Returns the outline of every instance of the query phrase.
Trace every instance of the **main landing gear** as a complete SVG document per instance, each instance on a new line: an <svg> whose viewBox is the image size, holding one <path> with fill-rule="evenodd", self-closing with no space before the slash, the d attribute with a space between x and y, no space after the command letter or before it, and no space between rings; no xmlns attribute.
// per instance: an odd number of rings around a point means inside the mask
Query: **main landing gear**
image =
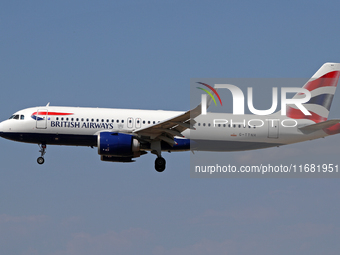
<svg viewBox="0 0 340 255"><path fill-rule="evenodd" d="M151 153L158 155L155 161L155 168L157 172L162 172L164 171L166 166L166 162L164 158L161 155L161 141L159 140L155 140L151 142Z"/></svg>
<svg viewBox="0 0 340 255"><path fill-rule="evenodd" d="M43 164L45 162L44 157L44 156L46 152L46 145L44 144L41 145L39 144L41 156L37 158L37 163L39 164Z"/></svg>

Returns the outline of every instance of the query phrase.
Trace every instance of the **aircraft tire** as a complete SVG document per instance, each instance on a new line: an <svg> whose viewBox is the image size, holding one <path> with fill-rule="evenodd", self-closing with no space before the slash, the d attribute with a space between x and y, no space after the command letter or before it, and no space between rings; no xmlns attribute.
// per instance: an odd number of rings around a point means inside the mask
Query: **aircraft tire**
<svg viewBox="0 0 340 255"><path fill-rule="evenodd" d="M41 165L42 164L43 164L45 160L44 159L43 157L38 157L37 159L37 163Z"/></svg>
<svg viewBox="0 0 340 255"><path fill-rule="evenodd" d="M158 157L157 159L156 157L155 164L155 168L157 172L162 172L164 171L166 166L166 162L164 158L162 157Z"/></svg>

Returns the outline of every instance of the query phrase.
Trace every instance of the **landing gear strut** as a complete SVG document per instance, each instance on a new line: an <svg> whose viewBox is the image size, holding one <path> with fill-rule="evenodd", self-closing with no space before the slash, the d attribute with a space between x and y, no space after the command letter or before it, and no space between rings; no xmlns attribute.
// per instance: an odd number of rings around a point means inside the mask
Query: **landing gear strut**
<svg viewBox="0 0 340 255"><path fill-rule="evenodd" d="M39 164L43 164L45 160L44 161L44 156L46 152L46 145L44 144L40 145L39 144L40 150L41 156L37 158L37 163Z"/></svg>

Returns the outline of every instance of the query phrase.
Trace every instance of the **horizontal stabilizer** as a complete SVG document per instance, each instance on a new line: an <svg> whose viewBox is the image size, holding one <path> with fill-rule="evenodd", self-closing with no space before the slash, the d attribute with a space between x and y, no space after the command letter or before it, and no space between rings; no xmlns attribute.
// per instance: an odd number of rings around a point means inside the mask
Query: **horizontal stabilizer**
<svg viewBox="0 0 340 255"><path fill-rule="evenodd" d="M328 128L340 122L340 119L336 119L332 120L329 120L306 126L299 128L302 132L307 131L312 132L324 129L324 128Z"/></svg>

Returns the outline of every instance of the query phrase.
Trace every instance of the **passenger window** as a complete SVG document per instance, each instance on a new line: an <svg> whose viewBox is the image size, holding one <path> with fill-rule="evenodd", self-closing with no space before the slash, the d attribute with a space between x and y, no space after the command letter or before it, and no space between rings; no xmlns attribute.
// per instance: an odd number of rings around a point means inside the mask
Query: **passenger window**
<svg viewBox="0 0 340 255"><path fill-rule="evenodd" d="M145 124L145 120L144 119L143 124Z"/></svg>
<svg viewBox="0 0 340 255"><path fill-rule="evenodd" d="M124 123L124 120L120 121L123 123Z"/></svg>
<svg viewBox="0 0 340 255"><path fill-rule="evenodd" d="M155 124L155 121L153 121L153 124Z"/></svg>

